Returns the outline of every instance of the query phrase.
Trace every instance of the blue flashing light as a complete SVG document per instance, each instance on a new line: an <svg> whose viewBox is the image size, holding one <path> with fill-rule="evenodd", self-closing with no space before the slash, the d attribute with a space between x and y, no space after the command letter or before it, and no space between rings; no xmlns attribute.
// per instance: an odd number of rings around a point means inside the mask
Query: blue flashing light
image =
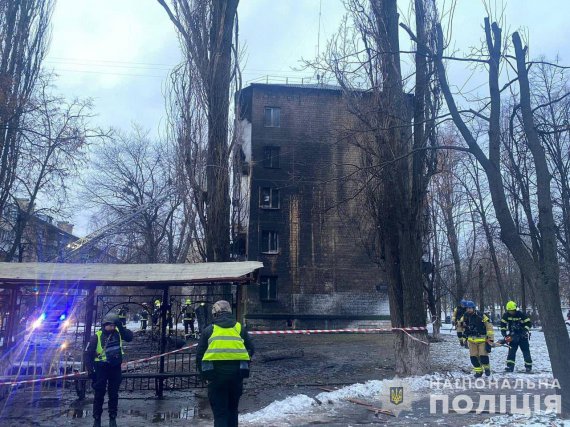
<svg viewBox="0 0 570 427"><path fill-rule="evenodd" d="M41 321L45 320L47 316L46 313L42 313L39 318Z"/></svg>
<svg viewBox="0 0 570 427"><path fill-rule="evenodd" d="M66 314L64 313L60 315L59 320L62 321L66 319Z"/></svg>

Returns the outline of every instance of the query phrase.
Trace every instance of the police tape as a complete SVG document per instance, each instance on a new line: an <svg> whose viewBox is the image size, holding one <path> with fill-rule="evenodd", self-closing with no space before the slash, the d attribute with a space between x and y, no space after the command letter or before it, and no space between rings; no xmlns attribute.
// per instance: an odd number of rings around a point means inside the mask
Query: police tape
<svg viewBox="0 0 570 427"><path fill-rule="evenodd" d="M7 385L12 386L35 383L39 383L63 379L68 379L83 376L88 374L87 370L82 372L78 372L71 374L66 374L62 375L31 379L30 380L10 381L0 381L0 386ZM143 363L186 350L191 349L197 346L197 344L193 344L185 347L168 352L148 357L122 363L121 366L123 371L129 370L128 365L135 365Z"/></svg>
<svg viewBox="0 0 570 427"><path fill-rule="evenodd" d="M280 330L258 331L249 331L249 335L268 335L291 334L314 334L337 333L368 333L387 332L402 331L409 335L409 332L420 332L427 331L427 327L407 327L405 328L357 328L335 329L318 329L296 330Z"/></svg>

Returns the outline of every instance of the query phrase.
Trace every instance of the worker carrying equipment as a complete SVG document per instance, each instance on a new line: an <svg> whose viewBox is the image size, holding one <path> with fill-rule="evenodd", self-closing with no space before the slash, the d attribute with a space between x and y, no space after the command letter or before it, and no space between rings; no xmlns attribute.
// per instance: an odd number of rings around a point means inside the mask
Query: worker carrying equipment
<svg viewBox="0 0 570 427"><path fill-rule="evenodd" d="M214 414L214 426L237 426L239 400L243 391L243 378L249 377L249 362L254 353L254 347L245 327L234 320L230 304L226 301L222 300L215 303L212 308L213 324L206 327L202 332L196 352L196 358L202 377L208 381L208 395L213 414Z"/></svg>
<svg viewBox="0 0 570 427"><path fill-rule="evenodd" d="M462 339L467 341L470 354L470 360L473 366L474 373L477 378L482 376L484 371L486 377L490 375L489 349L494 345L494 334L493 327L487 315L476 310L474 302L466 300L465 305L466 310L459 322L458 331L462 333Z"/></svg>
<svg viewBox="0 0 570 427"><path fill-rule="evenodd" d="M510 346L509 352L507 358L505 372L513 372L516 361L516 353L519 347L523 354L525 368L526 372L532 372L532 360L530 352L530 345L529 343L531 332L532 323L528 315L518 309L516 302L512 301L508 301L505 307L507 311L502 315L500 331L502 335Z"/></svg>

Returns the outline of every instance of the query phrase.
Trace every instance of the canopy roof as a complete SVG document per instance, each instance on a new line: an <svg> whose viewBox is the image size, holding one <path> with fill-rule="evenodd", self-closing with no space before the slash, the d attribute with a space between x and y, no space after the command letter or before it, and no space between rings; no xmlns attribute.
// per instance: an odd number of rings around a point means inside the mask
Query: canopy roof
<svg viewBox="0 0 570 427"><path fill-rule="evenodd" d="M6 263L0 262L0 286L29 285L59 285L132 286L165 285L178 285L234 283L245 283L254 280L255 272L264 266L261 262L253 261L239 262L178 264L82 264L60 263Z"/></svg>

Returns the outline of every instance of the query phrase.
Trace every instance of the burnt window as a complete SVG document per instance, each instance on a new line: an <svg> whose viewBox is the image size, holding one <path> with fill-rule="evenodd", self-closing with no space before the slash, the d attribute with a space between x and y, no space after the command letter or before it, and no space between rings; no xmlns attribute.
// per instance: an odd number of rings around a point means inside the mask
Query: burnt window
<svg viewBox="0 0 570 427"><path fill-rule="evenodd" d="M265 107L264 123L265 127L280 127L280 108L274 107Z"/></svg>
<svg viewBox="0 0 570 427"><path fill-rule="evenodd" d="M272 146L266 146L264 149L263 167L268 168L279 168L279 163L280 147Z"/></svg>
<svg viewBox="0 0 570 427"><path fill-rule="evenodd" d="M277 276L260 276L260 300L265 301L273 301L277 300Z"/></svg>
<svg viewBox="0 0 570 427"><path fill-rule="evenodd" d="M269 253L274 254L279 252L279 236L278 232L274 231L262 231L261 252L264 253Z"/></svg>
<svg viewBox="0 0 570 427"><path fill-rule="evenodd" d="M268 187L262 187L260 190L260 207L266 209L279 209L280 205L279 204L279 190L274 188Z"/></svg>

